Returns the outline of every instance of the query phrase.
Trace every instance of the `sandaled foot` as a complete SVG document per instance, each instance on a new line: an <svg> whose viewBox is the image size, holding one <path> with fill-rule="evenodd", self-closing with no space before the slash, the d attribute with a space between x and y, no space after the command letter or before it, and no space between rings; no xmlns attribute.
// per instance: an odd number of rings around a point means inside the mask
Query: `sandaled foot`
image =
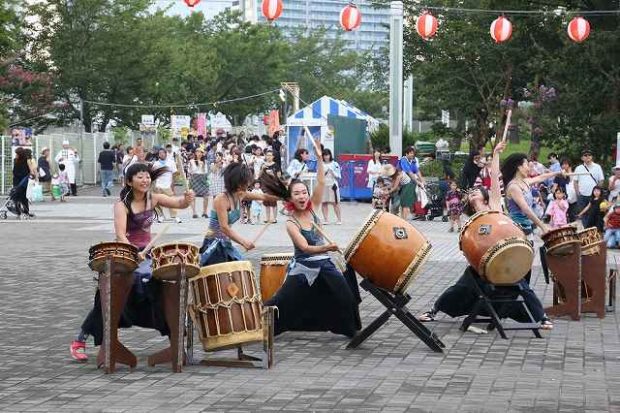
<svg viewBox="0 0 620 413"><path fill-rule="evenodd" d="M421 314L417 317L418 321L423 322L431 322L435 321L435 313L431 311L427 311Z"/></svg>
<svg viewBox="0 0 620 413"><path fill-rule="evenodd" d="M84 362L88 361L88 357L86 353L85 354L86 347L86 343L82 341L75 340L71 343L70 348L70 353L73 359L74 359L80 362Z"/></svg>
<svg viewBox="0 0 620 413"><path fill-rule="evenodd" d="M544 330L551 330L554 328L554 324L552 322L549 318L545 318L541 320L541 326L540 328Z"/></svg>

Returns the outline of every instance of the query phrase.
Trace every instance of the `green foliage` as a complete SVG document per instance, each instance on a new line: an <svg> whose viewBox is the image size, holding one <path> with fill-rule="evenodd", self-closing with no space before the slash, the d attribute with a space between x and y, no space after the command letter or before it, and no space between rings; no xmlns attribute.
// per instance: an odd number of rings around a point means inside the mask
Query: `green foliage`
<svg viewBox="0 0 620 413"><path fill-rule="evenodd" d="M124 127L112 127L112 132L114 139L115 144L121 144L125 145L129 143L131 131L128 128Z"/></svg>
<svg viewBox="0 0 620 413"><path fill-rule="evenodd" d="M172 136L172 131L168 128L163 126L159 126L157 129L157 136L160 143L167 143L171 140Z"/></svg>
<svg viewBox="0 0 620 413"><path fill-rule="evenodd" d="M496 16L488 13L441 12L439 31L431 41L422 40L415 32L414 25L409 25L405 32L405 53L406 71L413 74L416 87L416 102L427 116L437 118L441 110L449 110L458 122L453 139L453 148L460 146L460 137L465 135L465 120L469 120L471 125L470 144L476 146L484 144L490 136L489 123L493 123L496 129L501 131L503 110L500 105L501 100L509 97L516 101L529 100L523 93L526 87L553 86L559 95L553 106L522 117L524 128L533 137L540 137L543 143L559 152L574 156L585 146L589 146L600 157L608 157L610 147L620 126L620 69L617 63L620 59L620 38L619 21L616 15L587 16L594 29L587 40L580 44L573 43L566 35L566 21L574 15L558 16L553 12L554 6L536 2L527 4L516 0L458 0L422 1L406 0L406 14L418 16L426 6L441 6L476 9L513 9L550 10L547 14L509 16L513 24L513 37L505 43L495 44L489 36L489 26ZM615 0L597 0L592 2L568 2L568 10L610 10L618 8ZM518 108L513 115L519 119Z"/></svg>

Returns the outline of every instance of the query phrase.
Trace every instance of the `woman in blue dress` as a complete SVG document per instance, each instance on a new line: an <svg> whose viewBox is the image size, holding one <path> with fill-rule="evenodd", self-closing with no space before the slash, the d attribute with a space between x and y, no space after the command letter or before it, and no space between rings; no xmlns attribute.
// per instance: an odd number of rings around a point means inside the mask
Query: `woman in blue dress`
<svg viewBox="0 0 620 413"><path fill-rule="evenodd" d="M249 201L258 200L276 202L279 198L273 195L248 192L248 188L254 180L254 170L243 163L235 162L228 165L223 172L225 190L214 198L213 207L209 216L209 226L201 250L201 266L206 266L224 262L242 260L242 256L238 249L232 245L233 241L242 246L248 251L255 248L254 244L232 228L233 224L241 218L241 204L243 200Z"/></svg>
<svg viewBox="0 0 620 413"><path fill-rule="evenodd" d="M344 274L337 269L328 253L338 251L338 245L326 242L317 229L320 222L314 208L320 208L325 184L323 160L320 145L313 141L317 159L317 183L311 196L305 183L295 179L289 183L287 200L285 208L291 213L286 223L286 229L294 245L294 257L289 266L284 284L265 305L278 307L278 316L275 320L275 335L287 331L329 331L351 337L361 328L358 306L360 300L355 272L349 268Z"/></svg>

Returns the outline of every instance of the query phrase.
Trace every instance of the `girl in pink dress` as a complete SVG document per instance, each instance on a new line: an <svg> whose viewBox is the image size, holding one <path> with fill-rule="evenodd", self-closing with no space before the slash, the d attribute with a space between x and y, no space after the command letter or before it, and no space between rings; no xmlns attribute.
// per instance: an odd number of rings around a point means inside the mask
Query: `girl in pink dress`
<svg viewBox="0 0 620 413"><path fill-rule="evenodd" d="M550 217L550 223L553 228L558 228L567 225L567 213L569 205L565 198L565 194L559 186L554 193L554 200L550 202L547 213Z"/></svg>

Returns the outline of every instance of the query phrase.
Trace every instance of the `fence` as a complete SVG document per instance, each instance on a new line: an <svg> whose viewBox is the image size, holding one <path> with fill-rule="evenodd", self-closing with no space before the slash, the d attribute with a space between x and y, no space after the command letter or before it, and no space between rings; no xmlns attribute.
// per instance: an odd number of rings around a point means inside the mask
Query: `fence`
<svg viewBox="0 0 620 413"><path fill-rule="evenodd" d="M78 152L80 159L79 165L76 169L76 184L81 185L91 185L99 182L98 163L98 154L103 148L103 143L107 141L114 145L114 136L109 132L84 133L61 131L56 133L37 135L32 138L32 143L33 159L39 159L42 149L46 147L50 149L50 163L53 173L58 169L55 160L56 156L62 148L62 141L67 140L70 146ZM14 148L10 136L0 136L0 194L7 194L12 187L12 173ZM133 146L137 138L142 138L144 146L149 148L158 143L157 135L153 134L142 134L136 130L129 134L127 145Z"/></svg>

